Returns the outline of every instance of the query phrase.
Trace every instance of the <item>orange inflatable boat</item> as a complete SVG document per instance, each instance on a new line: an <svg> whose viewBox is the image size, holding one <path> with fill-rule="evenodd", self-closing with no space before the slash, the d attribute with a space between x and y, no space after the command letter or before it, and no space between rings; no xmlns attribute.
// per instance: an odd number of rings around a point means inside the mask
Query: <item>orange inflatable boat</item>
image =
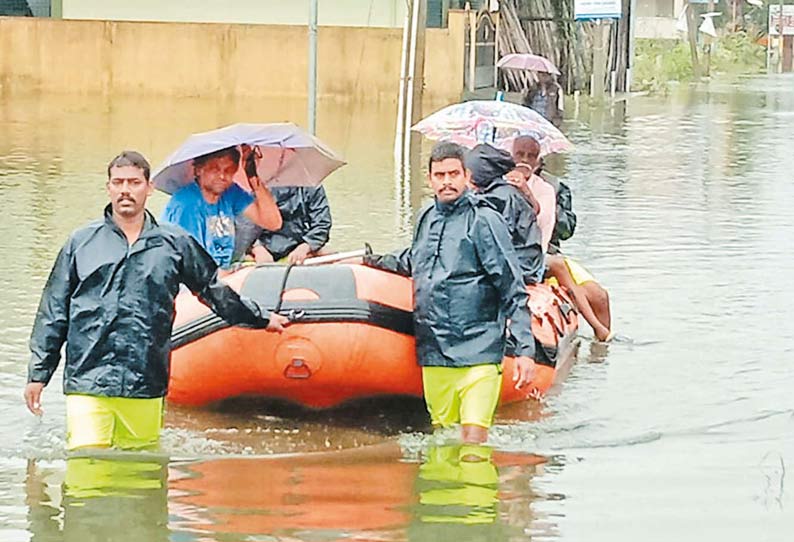
<svg viewBox="0 0 794 542"><path fill-rule="evenodd" d="M334 264L330 265L288 267L276 265L243 268L227 277L226 282L239 292L271 310L281 301L281 313L289 315L294 322L282 334L230 326L188 292L178 295L172 343L171 378L168 399L174 403L197 406L236 396L262 396L283 399L316 408L331 407L353 399L395 395L422 396L421 371L416 362L412 320L412 284L409 278L359 265ZM532 385L520 391L514 389L511 378L504 378L502 402L525 400L535 390L544 393L552 384L559 366L571 359L575 349L578 317L571 300L561 289L544 285L529 286L533 333L537 341L536 370ZM505 375L512 375L513 359L508 356L504 362Z"/></svg>

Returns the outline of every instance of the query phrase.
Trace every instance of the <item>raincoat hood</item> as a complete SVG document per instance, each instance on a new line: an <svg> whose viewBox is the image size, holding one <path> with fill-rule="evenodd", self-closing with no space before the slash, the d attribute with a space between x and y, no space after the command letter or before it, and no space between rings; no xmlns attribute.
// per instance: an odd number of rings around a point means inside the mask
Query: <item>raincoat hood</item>
<svg viewBox="0 0 794 542"><path fill-rule="evenodd" d="M478 144L466 154L465 162L466 167L471 171L472 177L472 182L479 188L485 188L497 181L501 181L502 176L515 168L515 164L509 152L494 147L488 144Z"/></svg>

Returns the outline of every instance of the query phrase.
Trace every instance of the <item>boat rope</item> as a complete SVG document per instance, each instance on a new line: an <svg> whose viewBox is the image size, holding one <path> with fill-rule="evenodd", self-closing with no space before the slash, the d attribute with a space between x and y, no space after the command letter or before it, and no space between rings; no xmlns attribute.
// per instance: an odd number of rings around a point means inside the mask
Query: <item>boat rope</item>
<svg viewBox="0 0 794 542"><path fill-rule="evenodd" d="M282 306L283 301L283 297L286 287L289 275L292 269L295 265L294 263L290 263L286 268L282 280L281 285L279 289L278 298L273 313L280 313Z"/></svg>

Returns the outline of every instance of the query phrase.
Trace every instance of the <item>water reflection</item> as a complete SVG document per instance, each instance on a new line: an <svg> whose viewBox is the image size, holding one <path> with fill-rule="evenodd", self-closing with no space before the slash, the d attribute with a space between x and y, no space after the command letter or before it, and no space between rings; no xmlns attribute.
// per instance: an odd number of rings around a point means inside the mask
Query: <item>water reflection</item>
<svg viewBox="0 0 794 542"><path fill-rule="evenodd" d="M533 479L547 459L531 454L497 452L486 446L453 444L431 445L423 448L419 458L402 450L398 444L390 443L339 452L273 457L212 459L201 461L175 461L152 454L130 454L111 452L70 458L63 462L28 461L24 486L27 526L33 542L74 541L110 541L221 540L231 542L257 539L306 541L317 540L514 540L528 533L549 533L554 524L533 512Z"/></svg>
<svg viewBox="0 0 794 542"><path fill-rule="evenodd" d="M424 541L429 540L490 541L524 539L531 533L547 533L554 529L547 523L535 525L532 507L534 498L531 487L532 478L545 462L546 458L530 454L495 452L491 447L480 445L447 444L431 446L424 452L424 459L418 470L415 490L418 498L413 520L408 530L408 540Z"/></svg>
<svg viewBox="0 0 794 542"><path fill-rule="evenodd" d="M274 458L234 459L202 462L178 467L179 475L172 483L172 505L176 528L226 535L234 534L236 539L258 534L301 539L338 539L359 537L363 532L372 537L392 536L406 524L409 518L404 506L412 500L412 487L416 474L416 465L402 462L399 446L392 444L343 452Z"/></svg>
<svg viewBox="0 0 794 542"><path fill-rule="evenodd" d="M46 478L59 473L40 469L35 460L28 463L26 485L29 529L34 542L45 542L58 540L73 541L169 541L168 509L167 462L148 458L139 459L104 457L75 457L67 459L60 494L54 493Z"/></svg>
<svg viewBox="0 0 794 542"><path fill-rule="evenodd" d="M419 504L417 511L417 519L422 523L458 523L466 525L495 523L497 516L499 474L492 457L493 451L490 447L471 445L431 446L419 471L417 485Z"/></svg>

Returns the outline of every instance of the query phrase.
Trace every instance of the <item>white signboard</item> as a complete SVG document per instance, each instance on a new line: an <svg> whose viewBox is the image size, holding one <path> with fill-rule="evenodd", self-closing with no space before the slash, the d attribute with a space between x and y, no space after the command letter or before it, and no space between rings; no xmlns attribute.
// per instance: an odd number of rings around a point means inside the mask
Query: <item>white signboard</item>
<svg viewBox="0 0 794 542"><path fill-rule="evenodd" d="M622 17L622 0L574 0L574 16L575 20L619 19Z"/></svg>
<svg viewBox="0 0 794 542"><path fill-rule="evenodd" d="M779 35L780 31L780 4L769 4L769 35ZM783 35L794 35L794 4L783 5Z"/></svg>

